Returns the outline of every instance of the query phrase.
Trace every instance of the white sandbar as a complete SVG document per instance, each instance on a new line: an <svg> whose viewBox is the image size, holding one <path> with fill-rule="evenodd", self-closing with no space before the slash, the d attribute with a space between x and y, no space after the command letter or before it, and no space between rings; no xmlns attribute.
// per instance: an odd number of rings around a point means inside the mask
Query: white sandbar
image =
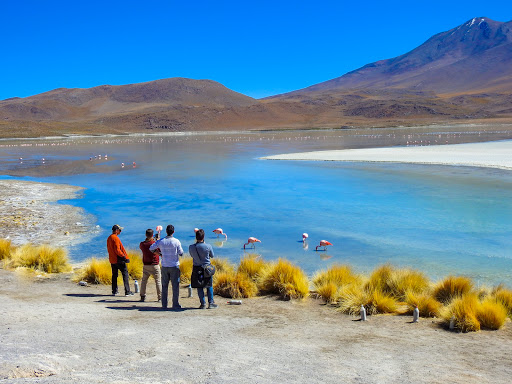
<svg viewBox="0 0 512 384"><path fill-rule="evenodd" d="M512 170L512 140L503 141L447 145L404 147L394 147L338 150L321 151L275 155L261 158L269 160L293 160L326 161L367 162L383 162L404 163L450 165L507 169Z"/></svg>

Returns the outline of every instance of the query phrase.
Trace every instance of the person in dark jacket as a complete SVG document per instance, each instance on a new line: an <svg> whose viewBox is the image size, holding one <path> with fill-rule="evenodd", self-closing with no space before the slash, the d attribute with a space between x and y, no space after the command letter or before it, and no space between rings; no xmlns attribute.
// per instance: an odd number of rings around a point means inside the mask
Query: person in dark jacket
<svg viewBox="0 0 512 384"><path fill-rule="evenodd" d="M146 238L139 246L142 252L143 266L143 274L140 295L140 301L144 303L146 296L146 289L148 280L151 275L155 279L157 295L159 302L161 299L161 291L162 291L160 263L160 254L158 249L154 252L149 250L150 246L155 242L152 229L146 229Z"/></svg>
<svg viewBox="0 0 512 384"><path fill-rule="evenodd" d="M189 252L193 259L193 267L191 279L191 284L192 288L197 288L198 295L200 302L200 309L205 309L206 307L204 288L206 289L208 300L208 309L212 309L217 308L217 304L214 303L212 282L213 277L205 277L203 265L211 264L210 259L214 257L214 253L211 245L204 242L205 233L203 229L199 229L196 233L196 243L189 246Z"/></svg>

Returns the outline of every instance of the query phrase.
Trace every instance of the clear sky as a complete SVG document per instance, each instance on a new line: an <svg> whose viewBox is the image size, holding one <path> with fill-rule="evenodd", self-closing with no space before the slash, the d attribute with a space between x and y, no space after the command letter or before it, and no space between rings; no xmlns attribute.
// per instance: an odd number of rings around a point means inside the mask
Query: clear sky
<svg viewBox="0 0 512 384"><path fill-rule="evenodd" d="M120 85L173 77L215 80L236 91L257 98L295 90L337 77L371 62L400 55L416 47L433 35L453 28L474 17L484 16L499 21L510 21L512 17L512 1L433 0L429 1L321 1L282 0L192 1L154 0L94 1L44 1L4 0L0 6L0 99L17 96L24 97L58 88L87 88L103 84Z"/></svg>

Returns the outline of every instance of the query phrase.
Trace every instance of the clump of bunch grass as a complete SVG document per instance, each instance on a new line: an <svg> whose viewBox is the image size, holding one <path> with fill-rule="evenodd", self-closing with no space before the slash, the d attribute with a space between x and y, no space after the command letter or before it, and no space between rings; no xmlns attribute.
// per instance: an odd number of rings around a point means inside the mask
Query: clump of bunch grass
<svg viewBox="0 0 512 384"><path fill-rule="evenodd" d="M405 301L407 305L407 309L406 314L412 314L415 308L418 307L420 317L437 317L440 315L440 311L442 307L442 304L436 300L430 295L426 294L416 294L412 292L407 292L405 296L406 296Z"/></svg>
<svg viewBox="0 0 512 384"><path fill-rule="evenodd" d="M80 281L85 281L91 284L101 284L110 285L112 282L112 274L111 265L108 259L103 259L99 260L96 258L92 258L87 261L85 265L77 271L73 280L77 282ZM118 277L120 280L121 276Z"/></svg>
<svg viewBox="0 0 512 384"><path fill-rule="evenodd" d="M14 251L14 247L9 239L0 239L0 260L2 260L7 259L11 257L11 253Z"/></svg>
<svg viewBox="0 0 512 384"><path fill-rule="evenodd" d="M140 251L131 250L127 250L127 254L130 262L126 264L127 266L128 273L131 278L135 280L139 280L142 278L143 270L143 263Z"/></svg>
<svg viewBox="0 0 512 384"><path fill-rule="evenodd" d="M499 285L493 294L492 297L494 297L496 301L501 303L507 311L507 315L512 318L512 290L505 289L500 286Z"/></svg>
<svg viewBox="0 0 512 384"><path fill-rule="evenodd" d="M216 270L216 273L221 272L225 272L234 273L235 269L235 266L226 259L224 258L213 258L209 261L215 266Z"/></svg>
<svg viewBox="0 0 512 384"><path fill-rule="evenodd" d="M338 300L340 290L344 287L351 284L360 285L362 280L361 277L353 273L351 267L344 265L334 265L327 270L319 272L313 277L313 282L317 295L321 297L325 302L333 304Z"/></svg>
<svg viewBox="0 0 512 384"><path fill-rule="evenodd" d="M307 277L301 269L288 261L280 258L277 263L273 264L268 271L258 282L258 288L262 294L278 294L282 299L286 300L304 298L309 294L309 282Z"/></svg>
<svg viewBox="0 0 512 384"><path fill-rule="evenodd" d="M70 272L72 268L68 261L67 253L65 249L60 247L54 247L44 244L37 247L29 243L22 246L15 248L7 262L8 266L13 268L22 267L30 268L49 273L53 273Z"/></svg>
<svg viewBox="0 0 512 384"><path fill-rule="evenodd" d="M264 261L259 255L255 254L248 254L242 258L238 267L237 271L240 273L246 274L249 278L255 281L262 277L268 270L270 264Z"/></svg>
<svg viewBox="0 0 512 384"><path fill-rule="evenodd" d="M338 302L338 308L337 310L343 313L355 316L360 313L361 306L364 306L366 311L369 309L370 297L367 291L363 289L363 287L355 285L350 285L341 289L339 293Z"/></svg>
<svg viewBox="0 0 512 384"><path fill-rule="evenodd" d="M466 277L460 276L449 276L442 281L438 283L434 289L433 294L434 298L444 304L450 303L453 299L462 297L462 296L470 293L473 289L473 284L472 280Z"/></svg>
<svg viewBox="0 0 512 384"><path fill-rule="evenodd" d="M421 272L409 269L397 269L388 264L377 268L371 275L367 283L366 289L369 291L379 291L401 301L404 301L408 292L416 294L419 294L426 291L429 287L430 283L428 278Z"/></svg>
<svg viewBox="0 0 512 384"><path fill-rule="evenodd" d="M480 304L476 294L464 294L459 297L455 296L448 306L444 308L441 315L444 320L445 324L449 323L453 317L455 321L455 328L460 330L463 332L479 331L481 327L477 317L477 312Z"/></svg>
<svg viewBox="0 0 512 384"><path fill-rule="evenodd" d="M193 260L191 256L190 255L186 255L180 259L180 266L179 264L180 272L180 279L181 283L186 284L190 284L191 280L190 282L193 266Z"/></svg>
<svg viewBox="0 0 512 384"><path fill-rule="evenodd" d="M238 272L222 272L214 274L213 285L214 293L223 297L239 299L240 298L247 298L257 296L258 290L256 284L247 274Z"/></svg>
<svg viewBox="0 0 512 384"><path fill-rule="evenodd" d="M501 328L505 323L507 316L507 310L501 302L497 301L492 298L489 298L481 302L477 310L476 316L480 323L482 328L493 330L497 330Z"/></svg>

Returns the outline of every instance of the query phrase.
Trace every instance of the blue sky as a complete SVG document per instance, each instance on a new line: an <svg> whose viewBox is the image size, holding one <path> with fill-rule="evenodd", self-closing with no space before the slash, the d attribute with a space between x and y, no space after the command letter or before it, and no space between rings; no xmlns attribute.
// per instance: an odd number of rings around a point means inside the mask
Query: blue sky
<svg viewBox="0 0 512 384"><path fill-rule="evenodd" d="M75 1L41 1L5 0L0 7L0 99L17 96L24 97L58 88L87 88L103 84L120 85L173 77L215 80L236 91L257 98L294 90L337 77L371 62L400 55L421 44L434 34L451 29L474 17L485 16L498 21L510 21L512 17L512 1L433 1L424 2L402 1L268 1L264 0L212 1Z"/></svg>

